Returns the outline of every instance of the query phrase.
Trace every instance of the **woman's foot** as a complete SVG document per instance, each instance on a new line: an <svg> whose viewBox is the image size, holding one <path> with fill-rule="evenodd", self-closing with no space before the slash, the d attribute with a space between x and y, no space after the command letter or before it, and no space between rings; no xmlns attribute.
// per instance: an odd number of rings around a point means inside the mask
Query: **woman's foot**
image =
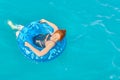
<svg viewBox="0 0 120 80"><path fill-rule="evenodd" d="M13 21L8 20L8 22L7 22L9 26L13 29L16 29L16 26L11 22Z"/></svg>

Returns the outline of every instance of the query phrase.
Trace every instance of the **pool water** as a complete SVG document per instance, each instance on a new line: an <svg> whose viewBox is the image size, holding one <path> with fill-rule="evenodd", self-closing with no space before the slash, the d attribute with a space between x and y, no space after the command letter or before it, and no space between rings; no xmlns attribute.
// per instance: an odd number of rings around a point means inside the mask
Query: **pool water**
<svg viewBox="0 0 120 80"><path fill-rule="evenodd" d="M18 0L0 0L0 37L1 35L0 42L0 80L120 80L120 4L119 6L120 2L119 0L58 0ZM15 31L11 30L9 26L7 24L7 20L11 20L15 23L24 25L28 24L33 21L38 20L43 18L46 19L54 23L60 27L62 29L66 29L67 31L67 45L63 53L57 58L51 61L43 63L37 63L33 62L22 55L17 44L16 38L15 35Z"/></svg>

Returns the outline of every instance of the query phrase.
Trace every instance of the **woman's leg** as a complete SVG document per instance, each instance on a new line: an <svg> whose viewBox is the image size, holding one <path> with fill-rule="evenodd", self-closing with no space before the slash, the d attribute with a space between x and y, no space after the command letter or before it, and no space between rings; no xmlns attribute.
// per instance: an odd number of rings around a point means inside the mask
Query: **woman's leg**
<svg viewBox="0 0 120 80"><path fill-rule="evenodd" d="M14 30L19 30L19 31L25 26L19 25L14 25L12 21L8 20L8 25Z"/></svg>
<svg viewBox="0 0 120 80"><path fill-rule="evenodd" d="M12 29L17 30L16 32L16 36L17 38L20 32L20 29L21 31L24 26L20 25L15 25L11 22L13 21L11 21L9 19L8 24Z"/></svg>

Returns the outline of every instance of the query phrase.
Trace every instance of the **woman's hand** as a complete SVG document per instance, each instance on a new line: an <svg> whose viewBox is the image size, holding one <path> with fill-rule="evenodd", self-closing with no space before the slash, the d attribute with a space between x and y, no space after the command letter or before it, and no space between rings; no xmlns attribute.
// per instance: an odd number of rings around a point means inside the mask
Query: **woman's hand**
<svg viewBox="0 0 120 80"><path fill-rule="evenodd" d="M30 44L27 42L25 42L25 46L28 47L30 47Z"/></svg>
<svg viewBox="0 0 120 80"><path fill-rule="evenodd" d="M43 19L41 19L40 22L43 23L47 22L47 20Z"/></svg>

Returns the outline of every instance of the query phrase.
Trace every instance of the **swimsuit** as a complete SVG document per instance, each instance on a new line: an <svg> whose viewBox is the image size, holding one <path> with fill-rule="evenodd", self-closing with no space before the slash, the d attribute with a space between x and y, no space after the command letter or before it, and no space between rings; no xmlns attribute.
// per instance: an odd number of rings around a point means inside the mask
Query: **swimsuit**
<svg viewBox="0 0 120 80"><path fill-rule="evenodd" d="M49 34L39 34L33 37L33 43L37 46L43 48L45 48L45 42L50 40L51 35Z"/></svg>

